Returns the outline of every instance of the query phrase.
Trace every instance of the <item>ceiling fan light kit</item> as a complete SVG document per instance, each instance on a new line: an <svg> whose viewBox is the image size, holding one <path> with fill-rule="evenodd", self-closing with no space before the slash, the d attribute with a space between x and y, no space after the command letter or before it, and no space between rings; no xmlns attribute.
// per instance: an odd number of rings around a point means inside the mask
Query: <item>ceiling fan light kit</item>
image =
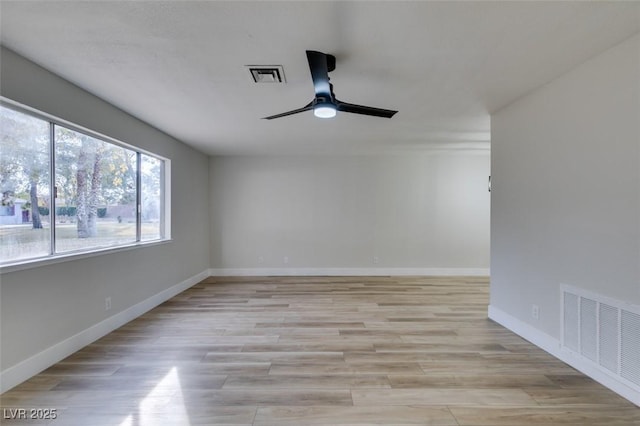
<svg viewBox="0 0 640 426"><path fill-rule="evenodd" d="M335 96L333 90L333 86L329 81L328 73L335 69L335 56L315 51L308 51L306 53L312 79L314 85L315 97L310 103L303 107L298 109L270 116L263 118L269 120L295 114L313 109L314 116L321 118L332 118L336 116L337 111L346 112L379 117L391 118L397 111L352 104L340 101Z"/></svg>
<svg viewBox="0 0 640 426"><path fill-rule="evenodd" d="M331 118L335 117L337 113L335 105L328 103L324 103L320 104L316 104L314 107L314 115L319 118Z"/></svg>

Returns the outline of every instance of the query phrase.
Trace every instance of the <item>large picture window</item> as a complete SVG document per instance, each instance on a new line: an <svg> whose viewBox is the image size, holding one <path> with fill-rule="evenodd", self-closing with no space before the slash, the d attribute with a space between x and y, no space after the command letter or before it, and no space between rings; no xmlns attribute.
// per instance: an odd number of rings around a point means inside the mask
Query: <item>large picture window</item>
<svg viewBox="0 0 640 426"><path fill-rule="evenodd" d="M134 244L165 239L166 235L164 212L165 171L167 160L60 122L31 111L27 111L13 105L0 104L0 190L2 198L0 209L0 265Z"/></svg>

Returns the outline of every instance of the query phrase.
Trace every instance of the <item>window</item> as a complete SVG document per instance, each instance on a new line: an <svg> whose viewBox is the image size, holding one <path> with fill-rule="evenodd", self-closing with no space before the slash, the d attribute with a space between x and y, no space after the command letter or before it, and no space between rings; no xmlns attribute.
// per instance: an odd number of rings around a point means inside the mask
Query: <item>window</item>
<svg viewBox="0 0 640 426"><path fill-rule="evenodd" d="M51 237L49 220L50 198L50 126L48 122L1 106L0 117L0 190L2 197L0 208L0 258L2 262L27 258L44 256L50 254Z"/></svg>
<svg viewBox="0 0 640 426"><path fill-rule="evenodd" d="M163 166L163 162L156 158L142 154L140 171L141 181L141 240L151 240L160 238L161 234L162 198Z"/></svg>
<svg viewBox="0 0 640 426"><path fill-rule="evenodd" d="M0 190L2 197L0 208L0 265L154 241L162 240L168 235L164 218L165 169L169 161L118 142L35 112L12 105L1 104L0 109Z"/></svg>

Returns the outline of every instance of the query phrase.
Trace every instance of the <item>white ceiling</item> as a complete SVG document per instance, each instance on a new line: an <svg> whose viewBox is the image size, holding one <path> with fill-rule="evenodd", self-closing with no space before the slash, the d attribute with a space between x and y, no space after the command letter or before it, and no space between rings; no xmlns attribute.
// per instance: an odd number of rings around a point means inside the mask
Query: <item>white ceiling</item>
<svg viewBox="0 0 640 426"><path fill-rule="evenodd" d="M640 2L376 2L158 1L1 1L1 42L9 48L169 134L209 154L340 153L417 150L435 146L461 149L489 147L490 113L640 31ZM305 52L308 48L336 55L337 69L330 74L336 94L342 101L399 110L392 120L342 113L332 120L317 119L309 112L270 121L260 118L300 107L314 98ZM283 65L287 84L254 84L245 65Z"/></svg>

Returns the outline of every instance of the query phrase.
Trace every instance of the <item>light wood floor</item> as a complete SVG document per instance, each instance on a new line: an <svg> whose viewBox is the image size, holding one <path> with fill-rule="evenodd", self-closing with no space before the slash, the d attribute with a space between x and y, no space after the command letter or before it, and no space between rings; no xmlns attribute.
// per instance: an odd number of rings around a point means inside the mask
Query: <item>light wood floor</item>
<svg viewBox="0 0 640 426"><path fill-rule="evenodd" d="M285 277L279 278L210 278L87 347L0 397L3 408L56 408L58 418L50 423L64 426L240 424L249 425L477 425L594 425L623 426L640 425L640 409L588 378L486 318L488 299L488 280L479 278L393 277L309 278ZM4 419L1 424L28 424L32 421Z"/></svg>

